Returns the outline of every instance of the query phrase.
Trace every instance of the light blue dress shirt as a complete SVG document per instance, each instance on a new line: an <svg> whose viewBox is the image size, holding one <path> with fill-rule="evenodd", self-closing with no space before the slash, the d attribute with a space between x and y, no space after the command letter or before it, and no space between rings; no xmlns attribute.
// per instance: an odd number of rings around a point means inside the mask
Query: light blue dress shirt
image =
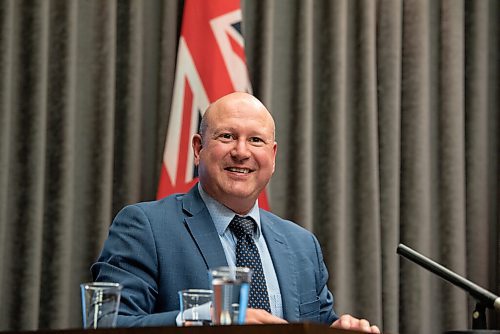
<svg viewBox="0 0 500 334"><path fill-rule="evenodd" d="M253 237L259 252L261 259L269 296L270 300L271 313L276 316L283 318L283 312L281 295L277 277L271 257L264 237L261 230L260 215L258 205L257 201L247 216L252 217L257 224L258 228ZM236 250L237 238L228 227L236 212L234 212L218 202L206 193L202 188L200 184L197 185L201 196L210 214L220 238L225 254L229 266L236 266Z"/></svg>

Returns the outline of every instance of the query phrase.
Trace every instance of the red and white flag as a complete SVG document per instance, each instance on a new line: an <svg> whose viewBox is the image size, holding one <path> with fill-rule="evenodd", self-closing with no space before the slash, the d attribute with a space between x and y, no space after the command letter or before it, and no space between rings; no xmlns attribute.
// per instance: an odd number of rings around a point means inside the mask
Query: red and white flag
<svg viewBox="0 0 500 334"><path fill-rule="evenodd" d="M162 167L157 195L158 199L174 193L186 192L198 181L193 160L193 152L191 146L191 138L197 132L202 115L210 103L227 94L235 91L252 92L247 69L244 48L244 41L241 31L242 14L239 0L185 0L184 7L182 26L178 49L173 98L167 132ZM269 208L265 191L259 196L259 206L265 209Z"/></svg>

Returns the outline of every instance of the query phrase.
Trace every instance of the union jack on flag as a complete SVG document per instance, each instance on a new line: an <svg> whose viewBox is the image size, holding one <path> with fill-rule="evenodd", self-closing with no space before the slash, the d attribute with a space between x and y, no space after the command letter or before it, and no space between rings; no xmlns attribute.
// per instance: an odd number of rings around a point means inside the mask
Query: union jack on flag
<svg viewBox="0 0 500 334"><path fill-rule="evenodd" d="M160 179L157 195L158 199L174 193L187 192L197 181L191 145L191 138L197 132L201 117L210 103L225 95L235 91L252 92L246 62L244 47L244 41L241 30L242 15L239 0L185 0L182 25L178 49L173 98L169 119ZM269 208L265 190L259 198L259 205L265 209Z"/></svg>

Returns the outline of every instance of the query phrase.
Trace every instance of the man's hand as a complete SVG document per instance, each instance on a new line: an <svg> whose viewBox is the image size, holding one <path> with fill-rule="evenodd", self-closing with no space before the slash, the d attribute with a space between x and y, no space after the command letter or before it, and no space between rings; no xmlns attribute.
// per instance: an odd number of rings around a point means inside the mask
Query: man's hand
<svg viewBox="0 0 500 334"><path fill-rule="evenodd" d="M367 320L363 319L358 319L347 314L343 315L330 326L332 327L342 329L355 330L370 333L380 333L379 327L375 326L371 326Z"/></svg>
<svg viewBox="0 0 500 334"><path fill-rule="evenodd" d="M247 308L245 322L247 324L283 324L287 323L287 321L271 314L264 310L260 309Z"/></svg>

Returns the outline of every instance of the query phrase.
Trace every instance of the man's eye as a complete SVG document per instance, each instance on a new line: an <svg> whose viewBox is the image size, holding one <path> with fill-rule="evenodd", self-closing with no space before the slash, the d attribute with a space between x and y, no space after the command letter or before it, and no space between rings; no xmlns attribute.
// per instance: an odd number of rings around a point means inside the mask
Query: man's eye
<svg viewBox="0 0 500 334"><path fill-rule="evenodd" d="M257 143L264 143L264 140L260 138L256 137L251 137L250 140L250 142Z"/></svg>
<svg viewBox="0 0 500 334"><path fill-rule="evenodd" d="M228 133L223 133L225 134L221 134L219 137L223 139L232 139L232 135Z"/></svg>

